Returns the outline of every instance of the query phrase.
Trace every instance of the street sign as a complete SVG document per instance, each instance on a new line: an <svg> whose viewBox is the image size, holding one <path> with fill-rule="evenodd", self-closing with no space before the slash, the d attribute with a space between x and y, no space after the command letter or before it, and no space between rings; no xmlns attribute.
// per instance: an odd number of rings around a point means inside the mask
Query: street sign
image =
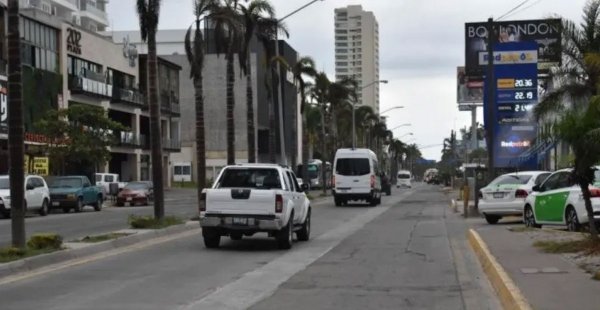
<svg viewBox="0 0 600 310"><path fill-rule="evenodd" d="M494 133L494 162L496 168L506 168L535 169L537 165L537 154L533 154L527 158L521 160L519 156L528 151L534 144L537 134L537 124L533 115L533 109L538 101L538 82L537 78L538 68L538 43L534 42L516 42L496 44L494 54L494 79L493 84L495 96L494 118L491 123Z"/></svg>

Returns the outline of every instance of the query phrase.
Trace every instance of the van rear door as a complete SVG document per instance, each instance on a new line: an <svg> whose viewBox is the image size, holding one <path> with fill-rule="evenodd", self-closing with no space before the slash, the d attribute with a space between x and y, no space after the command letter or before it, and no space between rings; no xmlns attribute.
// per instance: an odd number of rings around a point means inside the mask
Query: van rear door
<svg viewBox="0 0 600 310"><path fill-rule="evenodd" d="M337 158L336 161L335 182L336 192L341 193L369 193L372 188L371 183L372 181L370 161L367 157L356 157L352 158Z"/></svg>

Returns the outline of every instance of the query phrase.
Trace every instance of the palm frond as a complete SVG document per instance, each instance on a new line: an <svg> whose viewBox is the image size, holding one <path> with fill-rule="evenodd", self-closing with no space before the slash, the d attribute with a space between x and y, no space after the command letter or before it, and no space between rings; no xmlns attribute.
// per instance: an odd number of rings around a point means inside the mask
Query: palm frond
<svg viewBox="0 0 600 310"><path fill-rule="evenodd" d="M148 5L146 0L138 0L136 1L137 13L139 18L140 30L141 39L145 42L147 40L148 18Z"/></svg>

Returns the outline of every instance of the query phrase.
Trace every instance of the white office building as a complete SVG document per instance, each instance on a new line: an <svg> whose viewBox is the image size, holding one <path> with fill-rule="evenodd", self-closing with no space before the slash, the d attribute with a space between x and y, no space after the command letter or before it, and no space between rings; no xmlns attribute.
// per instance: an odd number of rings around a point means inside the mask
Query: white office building
<svg viewBox="0 0 600 310"><path fill-rule="evenodd" d="M32 13L39 12L45 14L52 15L63 20L77 25L85 29L93 32L106 30L109 25L108 16L106 12L106 6L109 0L20 0L20 9L32 11ZM8 0L0 0L0 5L6 6ZM132 6L135 4L132 1Z"/></svg>
<svg viewBox="0 0 600 310"><path fill-rule="evenodd" d="M340 80L346 77L354 77L358 82L359 89L358 98L358 104L371 106L375 112L379 113L379 83L372 83L379 80L379 39L378 22L372 12L364 11L361 5L350 5L350 6L335 9L335 66L336 80Z"/></svg>

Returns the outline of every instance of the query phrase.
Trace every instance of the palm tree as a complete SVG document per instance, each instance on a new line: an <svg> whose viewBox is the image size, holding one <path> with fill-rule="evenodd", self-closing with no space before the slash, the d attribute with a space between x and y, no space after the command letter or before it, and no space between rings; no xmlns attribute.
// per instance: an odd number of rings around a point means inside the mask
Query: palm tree
<svg viewBox="0 0 600 310"><path fill-rule="evenodd" d="M213 4L213 0L194 0L194 8L195 22L187 29L185 40L185 48L187 57L190 64L190 77L193 81L195 94L196 146L196 153L197 163L196 168L198 201L201 201L202 190L206 187L206 157L205 138L204 115L203 78L203 69L205 57L205 51L204 38L201 29L201 18L209 13L210 8Z"/></svg>
<svg viewBox="0 0 600 310"><path fill-rule="evenodd" d="M355 120L357 133L357 137L361 137L358 142L363 142L356 144L361 145L364 147L369 147L368 142L369 128L372 124L378 120L378 116L370 106L361 106L356 108L355 115Z"/></svg>
<svg viewBox="0 0 600 310"><path fill-rule="evenodd" d="M321 111L321 135L320 139L322 150L321 149L323 163L327 162L327 152L326 131L325 120L327 117L328 101L330 86L331 82L329 80L327 76L324 72L319 72L315 78L315 84L312 91L312 96L316 101L318 106ZM322 174L323 194L326 194L326 169L322 169Z"/></svg>
<svg viewBox="0 0 600 310"><path fill-rule="evenodd" d="M562 28L562 42L563 64L558 68L553 68L552 77L556 87L543 97L533 112L539 122L554 122L553 134L561 141L570 145L575 156L575 163L573 173L573 177L581 189L585 203L588 218L590 223L594 223L593 211L591 203L589 186L594 182L593 165L597 163L597 142L599 124L587 118L597 113L597 105L600 81L600 29L597 25L600 18L600 0L589 0L585 7L583 14L583 21L580 26L571 21L563 19ZM598 240L598 233L595 225L590 225L590 231L593 239Z"/></svg>
<svg viewBox="0 0 600 310"><path fill-rule="evenodd" d="M301 97L300 110L302 117L302 126L303 130L302 137L302 150L303 168L302 175L304 184L309 184L308 171L308 162L309 152L308 148L309 140L309 135L307 115L307 95L306 93L307 89L305 79L306 76L314 78L316 76L315 63L313 59L309 57L301 57L293 67L292 70L294 77L298 84L298 89Z"/></svg>
<svg viewBox="0 0 600 310"><path fill-rule="evenodd" d="M243 26L240 15L238 11L238 0L223 0L215 2L215 6L211 8L210 20L214 23L215 39L215 45L217 49L217 55L224 51L226 62L226 124L227 130L227 164L231 165L235 164L235 124L234 120L235 98L234 89L235 85L234 56L236 52L241 55L243 30ZM245 66L242 56L240 59L240 66Z"/></svg>
<svg viewBox="0 0 600 310"><path fill-rule="evenodd" d="M308 104L305 108L306 119L307 123L306 126L306 130L308 137L308 158L312 159L314 156L314 146L318 144L320 134L321 130L321 119L322 115L320 110L317 106L312 104Z"/></svg>
<svg viewBox="0 0 600 310"><path fill-rule="evenodd" d="M10 168L9 175L10 180L12 245L18 248L24 248L26 239L25 224L24 173L24 128L22 100L22 86L21 61L19 25L19 0L10 0L7 2L8 30L8 113L9 132L8 136Z"/></svg>
<svg viewBox="0 0 600 310"><path fill-rule="evenodd" d="M150 112L151 153L152 169L152 177L154 189L154 215L156 219L162 219L164 216L164 199L162 150L160 114L160 110L158 98L157 54L156 47L156 34L159 20L160 4L161 0L137 0L137 13L139 17L140 28L140 32L142 40L147 42L148 48L147 66L148 76L148 81L143 81L148 83L147 92L147 99Z"/></svg>
<svg viewBox="0 0 600 310"><path fill-rule="evenodd" d="M240 10L242 15L244 26L244 37L241 54L244 59L242 68L245 72L247 81L246 95L247 111L247 129L248 151L248 161L252 163L256 162L255 126L254 121L254 108L252 82L251 57L251 51L250 46L252 41L256 34L259 24L269 23L274 21L275 10L268 0L253 0L246 6L240 5ZM263 17L264 13L268 17Z"/></svg>

